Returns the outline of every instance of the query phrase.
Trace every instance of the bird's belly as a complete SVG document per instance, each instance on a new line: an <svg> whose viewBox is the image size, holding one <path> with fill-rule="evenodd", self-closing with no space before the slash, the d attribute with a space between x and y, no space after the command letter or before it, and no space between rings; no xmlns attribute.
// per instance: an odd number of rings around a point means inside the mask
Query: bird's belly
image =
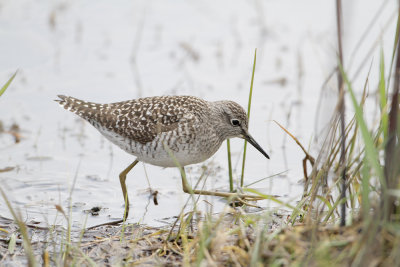
<svg viewBox="0 0 400 267"><path fill-rule="evenodd" d="M160 153L154 153L157 155L136 155L139 161L140 161L154 165L164 167L175 167L184 166L192 164L199 163L207 159L202 157L197 154L193 154L186 150L182 150L177 152L173 152L172 157L168 152L164 151L160 151Z"/></svg>
<svg viewBox="0 0 400 267"><path fill-rule="evenodd" d="M191 140L175 139L167 135L170 133L164 133L157 137L151 142L144 144L135 141L103 128L102 129L98 128L99 131L110 141L128 153L136 156L139 161L158 166L165 167L173 167L184 166L197 163L204 161L213 155L218 150L219 146L209 149L205 152L201 149L202 145L201 143L191 142Z"/></svg>
<svg viewBox="0 0 400 267"><path fill-rule="evenodd" d="M143 145L143 144L136 145L136 150L129 153L136 155L140 161L154 165L164 167L176 167L199 163L204 161L213 155L218 148L211 150L206 153L200 149L201 145L193 140L186 140L183 138L173 138L173 133L164 133L154 139L153 141Z"/></svg>

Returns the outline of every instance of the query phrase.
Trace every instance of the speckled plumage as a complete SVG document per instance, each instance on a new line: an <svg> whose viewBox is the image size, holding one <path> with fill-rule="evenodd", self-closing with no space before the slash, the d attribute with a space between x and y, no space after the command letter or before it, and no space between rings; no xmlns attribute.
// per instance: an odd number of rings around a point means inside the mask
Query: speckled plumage
<svg viewBox="0 0 400 267"><path fill-rule="evenodd" d="M233 101L223 101L209 102L193 96L172 96L150 97L108 104L100 104L83 101L75 98L60 95L58 101L61 106L85 119L97 129L109 140L127 152L136 156L138 160L155 165L165 167L176 167L175 163L166 150L165 145L169 148L182 166L201 162L209 158L217 151L224 140L234 137L246 138L248 123L246 113L242 107ZM240 127L232 125L232 120L239 120Z"/></svg>

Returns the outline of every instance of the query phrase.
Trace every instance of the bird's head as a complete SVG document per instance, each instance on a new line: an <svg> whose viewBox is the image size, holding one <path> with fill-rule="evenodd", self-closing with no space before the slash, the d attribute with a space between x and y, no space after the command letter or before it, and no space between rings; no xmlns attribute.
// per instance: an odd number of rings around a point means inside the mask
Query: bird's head
<svg viewBox="0 0 400 267"><path fill-rule="evenodd" d="M242 138L248 141L252 145L260 152L269 159L268 155L255 140L251 136L248 131L248 118L246 113L244 109L238 104L232 101L218 101L213 104L219 107L217 108L221 114L221 120L218 124L219 126L217 130L219 135L225 140L226 139L236 137Z"/></svg>

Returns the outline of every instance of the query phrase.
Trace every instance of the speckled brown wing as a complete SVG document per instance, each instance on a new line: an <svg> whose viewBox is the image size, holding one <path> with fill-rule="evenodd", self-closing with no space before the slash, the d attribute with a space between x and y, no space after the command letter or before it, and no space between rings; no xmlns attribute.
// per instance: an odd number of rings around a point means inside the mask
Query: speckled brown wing
<svg viewBox="0 0 400 267"><path fill-rule="evenodd" d="M75 113L89 122L97 128L102 127L140 143L144 144L152 141L159 133L164 132L172 131L178 128L180 122L190 120L195 118L195 113L199 114L203 112L198 102L206 102L202 100L191 96L178 97L174 96L152 97L138 99L108 104L99 104L83 101L75 98L59 95L60 100L55 100L66 109Z"/></svg>

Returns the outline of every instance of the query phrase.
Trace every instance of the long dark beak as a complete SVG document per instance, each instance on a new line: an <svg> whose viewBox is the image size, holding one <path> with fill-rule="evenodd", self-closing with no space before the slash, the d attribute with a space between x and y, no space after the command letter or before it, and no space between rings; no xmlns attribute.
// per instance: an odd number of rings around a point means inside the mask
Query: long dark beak
<svg viewBox="0 0 400 267"><path fill-rule="evenodd" d="M243 130L243 138L246 140L260 152L267 158L269 159L269 157L268 155L261 147L253 138L246 130Z"/></svg>

